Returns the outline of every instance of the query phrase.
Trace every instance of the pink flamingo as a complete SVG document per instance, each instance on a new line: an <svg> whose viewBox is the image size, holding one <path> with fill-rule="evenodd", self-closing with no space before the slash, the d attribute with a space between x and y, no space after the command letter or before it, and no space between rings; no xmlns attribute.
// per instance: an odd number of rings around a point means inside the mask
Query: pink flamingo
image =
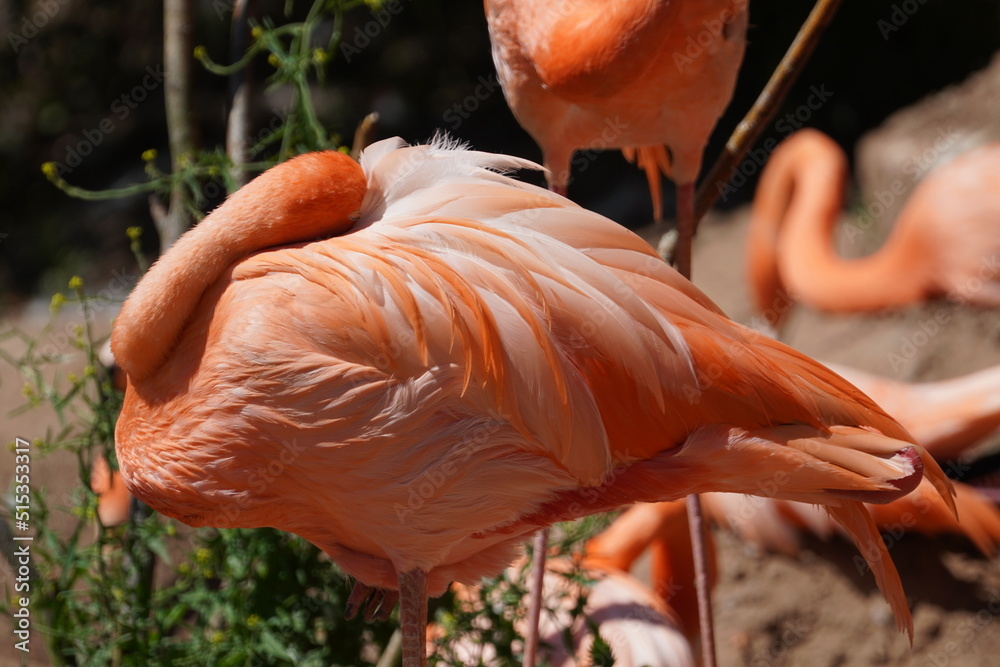
<svg viewBox="0 0 1000 667"><path fill-rule="evenodd" d="M896 422L840 377L785 346L733 323L633 233L546 190L513 181L495 170L533 166L524 160L462 150L442 143L406 148L389 139L367 148L359 165L337 151L304 155L271 169L241 189L166 252L131 293L115 323L111 347L129 382L115 437L122 477L132 494L166 515L195 526L272 526L298 534L322 549L359 582L348 606L387 609L400 599L405 667L424 665L427 594L440 595L451 581L472 582L511 563L522 540L543 526L635 502L668 500L707 490L758 492L771 483L775 497L827 504L867 556L902 629L913 628L897 574L861 501L886 502L913 490L925 473L949 503L952 490L938 467Z"/></svg>

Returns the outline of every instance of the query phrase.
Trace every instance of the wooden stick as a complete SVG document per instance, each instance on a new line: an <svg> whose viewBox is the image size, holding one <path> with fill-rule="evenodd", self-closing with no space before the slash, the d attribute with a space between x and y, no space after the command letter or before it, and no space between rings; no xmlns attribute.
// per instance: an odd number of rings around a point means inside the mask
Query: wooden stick
<svg viewBox="0 0 1000 667"><path fill-rule="evenodd" d="M700 220L717 200L738 164L760 137L775 115L813 52L823 32L832 20L842 0L817 0L816 4L753 106L732 134L722 154L713 166L698 192L695 208L694 225L695 232Z"/></svg>
<svg viewBox="0 0 1000 667"><path fill-rule="evenodd" d="M352 145L351 156L355 161L359 160L361 152L374 141L377 134L378 128L379 114L376 112L369 112L358 125L356 129Z"/></svg>
<svg viewBox="0 0 1000 667"><path fill-rule="evenodd" d="M716 659L710 585L708 573L707 540L706 529L699 496L696 494L686 497L686 506L689 522L689 528L695 572L695 582L699 611L702 657L702 667L716 667ZM677 185L676 218L678 222L678 240L674 255L674 262L678 272L686 278L691 279L692 259L692 241L694 226L694 183L686 183Z"/></svg>

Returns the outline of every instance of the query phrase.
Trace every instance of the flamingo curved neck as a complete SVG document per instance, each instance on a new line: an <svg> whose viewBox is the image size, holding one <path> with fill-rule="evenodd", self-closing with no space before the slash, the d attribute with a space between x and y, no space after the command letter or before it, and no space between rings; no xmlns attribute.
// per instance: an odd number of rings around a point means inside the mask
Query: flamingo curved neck
<svg viewBox="0 0 1000 667"><path fill-rule="evenodd" d="M350 215L360 208L367 183L360 166L344 154L327 151L300 156L269 170L232 195L217 209L179 239L149 270L123 305L112 332L112 350L117 362L133 382L149 377L162 366L205 291L220 278L230 265L253 252L275 246L339 234L353 226Z"/></svg>
<svg viewBox="0 0 1000 667"><path fill-rule="evenodd" d="M925 296L929 284L910 240L896 231L878 251L864 258L846 259L837 254L832 237L839 216L847 175L846 160L838 146L828 139L810 133L784 151L780 151L772 158L771 173L761 183L760 206L755 202L754 220L763 226L759 233L776 243L777 272L791 297L821 309L831 311L874 310L913 302Z"/></svg>

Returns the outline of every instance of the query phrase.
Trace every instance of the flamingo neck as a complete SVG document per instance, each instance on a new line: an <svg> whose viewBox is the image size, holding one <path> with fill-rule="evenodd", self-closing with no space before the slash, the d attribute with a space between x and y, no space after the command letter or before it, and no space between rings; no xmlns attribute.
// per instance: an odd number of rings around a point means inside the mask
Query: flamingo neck
<svg viewBox="0 0 1000 667"><path fill-rule="evenodd" d="M197 226L182 236L149 270L123 305L112 334L112 349L117 362L133 382L149 377L162 366L206 290L221 277L230 265L249 254L269 247L335 235L346 231L353 223L349 216L360 208L367 183L361 168L347 156L333 151L302 155L266 172L235 193Z"/></svg>
<svg viewBox="0 0 1000 667"><path fill-rule="evenodd" d="M767 239L772 245L771 258L760 258L771 263L770 267L756 267L771 283L784 284L791 297L823 310L834 311L874 310L911 303L927 295L929 282L910 237L896 233L875 253L859 259L845 259L838 255L831 238L840 213L847 175L846 158L835 143L818 133L811 132L803 136L797 135L789 150L775 152L766 178L762 179L754 211L754 223L761 224L756 241L761 246Z"/></svg>

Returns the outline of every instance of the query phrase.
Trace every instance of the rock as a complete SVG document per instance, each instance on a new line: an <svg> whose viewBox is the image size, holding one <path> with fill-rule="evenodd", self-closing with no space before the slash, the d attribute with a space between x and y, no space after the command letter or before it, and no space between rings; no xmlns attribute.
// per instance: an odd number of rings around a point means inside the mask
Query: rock
<svg viewBox="0 0 1000 667"><path fill-rule="evenodd" d="M934 168L973 148L1000 139L1000 118L995 114L1000 107L1000 52L986 68L972 75L963 82L945 89L893 114L878 127L865 135L857 144L855 172L864 207L858 214L858 225L871 230L872 242L878 245L885 237L910 193L924 176Z"/></svg>

